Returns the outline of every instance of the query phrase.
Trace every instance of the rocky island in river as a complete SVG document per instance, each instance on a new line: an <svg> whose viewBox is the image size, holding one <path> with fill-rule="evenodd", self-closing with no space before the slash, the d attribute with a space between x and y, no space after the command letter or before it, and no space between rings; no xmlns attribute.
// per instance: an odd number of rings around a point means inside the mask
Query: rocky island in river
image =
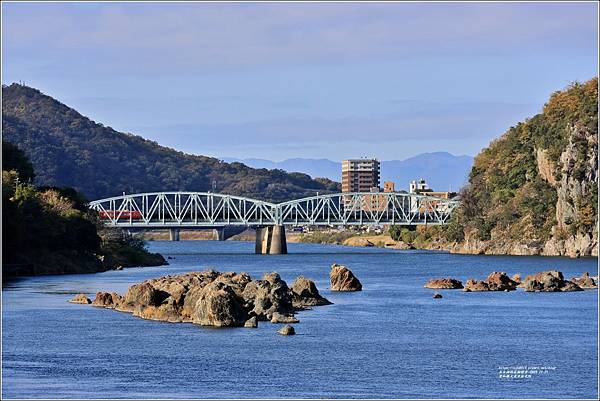
<svg viewBox="0 0 600 401"><path fill-rule="evenodd" d="M302 276L298 277L290 287L276 272L266 273L261 280L253 280L248 273L227 272L221 273L214 270L208 270L201 272L194 272L178 275L170 275L145 281L131 286L123 296L116 293L98 292L91 305L129 313L145 319L173 322L189 322L206 326L223 327L256 327L259 321L269 321L273 323L297 323L295 312L314 306L332 304L328 300L321 296L314 282ZM79 294L70 302L88 304L84 294Z"/></svg>

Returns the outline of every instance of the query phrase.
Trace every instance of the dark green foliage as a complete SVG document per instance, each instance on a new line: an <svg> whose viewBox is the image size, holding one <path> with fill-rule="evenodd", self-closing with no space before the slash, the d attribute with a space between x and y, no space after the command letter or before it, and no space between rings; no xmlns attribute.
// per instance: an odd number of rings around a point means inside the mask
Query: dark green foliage
<svg viewBox="0 0 600 401"><path fill-rule="evenodd" d="M419 234L416 230L412 230L406 227L402 226L391 226L389 229L389 233L391 238L396 241L401 241L407 244L411 244L415 241Z"/></svg>
<svg viewBox="0 0 600 401"><path fill-rule="evenodd" d="M104 264L113 267L119 266L123 267L157 265L165 264L164 258L159 254L150 253L146 250L145 243L142 239L129 235L118 229L112 228L101 228L100 233L102 240L102 253L104 256Z"/></svg>
<svg viewBox="0 0 600 401"><path fill-rule="evenodd" d="M35 89L20 85L14 84L3 88L3 137L23 149L31 160L37 173L36 182L41 185L73 187L91 200L129 193L182 190L199 191L210 191L215 179L217 192L246 196L271 201L281 201L339 190L339 184L326 179L315 180L302 173L287 173L281 170L253 169L239 163L225 163L217 159L203 156L194 156L161 146L156 143L131 134L121 133L90 120L72 109Z"/></svg>
<svg viewBox="0 0 600 401"><path fill-rule="evenodd" d="M442 230L442 234L448 241L453 242L462 242L464 239L464 231L462 226L460 223L461 220L458 214L460 211L453 215L447 225L443 226Z"/></svg>
<svg viewBox="0 0 600 401"><path fill-rule="evenodd" d="M2 203L3 273L7 275L19 275L77 273L101 271L115 267L117 263L124 266L151 265L159 265L164 263L164 259L159 255L147 253L141 240L127 238L114 241L109 238L101 238L98 234L98 229L102 229L95 212L89 211L82 196L71 188L38 188L29 183L20 181L20 175L16 170L2 171Z"/></svg>
<svg viewBox="0 0 600 401"><path fill-rule="evenodd" d="M69 255L68 258L75 260L84 265L99 264L94 255L100 250L100 238L97 234L95 223L88 218L86 211L82 211L73 207L73 202L53 190L40 191L32 185L27 183L12 183L10 173L4 171L3 180L10 184L6 187L11 189L3 192L3 261L4 265L21 264L30 265L33 272L46 272L50 266L47 258L51 255ZM74 271L84 271L82 267Z"/></svg>
<svg viewBox="0 0 600 401"><path fill-rule="evenodd" d="M20 180L26 182L34 180L35 176L33 167L23 151L12 144L3 140L2 143L2 171L9 171L13 170L17 172Z"/></svg>

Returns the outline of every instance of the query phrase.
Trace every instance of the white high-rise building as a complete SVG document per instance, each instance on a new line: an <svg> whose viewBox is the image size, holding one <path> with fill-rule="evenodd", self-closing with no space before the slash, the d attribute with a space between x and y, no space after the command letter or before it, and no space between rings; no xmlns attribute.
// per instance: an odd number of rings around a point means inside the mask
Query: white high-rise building
<svg viewBox="0 0 600 401"><path fill-rule="evenodd" d="M426 192L431 191L425 179L422 178L417 181L415 180L411 181L410 186L410 193L415 193Z"/></svg>

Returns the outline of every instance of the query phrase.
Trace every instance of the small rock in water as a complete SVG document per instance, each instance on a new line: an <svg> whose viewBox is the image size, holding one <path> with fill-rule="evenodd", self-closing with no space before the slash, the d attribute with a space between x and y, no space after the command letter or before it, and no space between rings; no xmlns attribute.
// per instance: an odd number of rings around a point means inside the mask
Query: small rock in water
<svg viewBox="0 0 600 401"><path fill-rule="evenodd" d="M86 295L86 294L81 293L79 294L78 294L72 299L67 302L73 303L84 304L89 304L92 302Z"/></svg>
<svg viewBox="0 0 600 401"><path fill-rule="evenodd" d="M284 335L295 335L295 330L293 326L285 324L287 325L284 326L279 330L278 331L279 334Z"/></svg>
<svg viewBox="0 0 600 401"><path fill-rule="evenodd" d="M424 286L425 288L436 289L459 289L463 288L462 282L458 280L451 278L440 278L436 279L430 279Z"/></svg>
<svg viewBox="0 0 600 401"><path fill-rule="evenodd" d="M253 316L244 323L244 327L247 328L257 328L258 324L258 321L256 316Z"/></svg>
<svg viewBox="0 0 600 401"><path fill-rule="evenodd" d="M434 299L438 299L443 298L441 294L437 293L436 292L433 296Z"/></svg>
<svg viewBox="0 0 600 401"><path fill-rule="evenodd" d="M354 276L353 272L345 266L334 263L331 268L330 275L330 287L332 291L349 291L362 291L362 285L358 278Z"/></svg>
<svg viewBox="0 0 600 401"><path fill-rule="evenodd" d="M313 281L308 279L303 276L299 276L294 282L291 287L292 295L292 303L295 308L306 308L307 306L326 305L331 304L330 301L320 295L318 289Z"/></svg>
<svg viewBox="0 0 600 401"><path fill-rule="evenodd" d="M562 292L566 292L583 291L583 288L582 288L575 283L571 281L565 281L565 283L563 287L561 289Z"/></svg>
<svg viewBox="0 0 600 401"><path fill-rule="evenodd" d="M468 279L464 287L464 291L469 292L494 291L515 291L518 285L518 282L512 279L504 272L491 272L485 280L480 281L473 279Z"/></svg>
<svg viewBox="0 0 600 401"><path fill-rule="evenodd" d="M97 292L96 296L92 304L94 306L109 308L114 308L120 304L123 298L116 293L101 292Z"/></svg>
<svg viewBox="0 0 600 401"><path fill-rule="evenodd" d="M590 276L588 272L586 272L580 277L575 277L570 280L572 282L578 286L583 289L593 289L597 288L597 284L595 280L591 277Z"/></svg>
<svg viewBox="0 0 600 401"><path fill-rule="evenodd" d="M286 314L282 314L278 312L274 312L271 319L271 323L299 323L299 320L292 315Z"/></svg>

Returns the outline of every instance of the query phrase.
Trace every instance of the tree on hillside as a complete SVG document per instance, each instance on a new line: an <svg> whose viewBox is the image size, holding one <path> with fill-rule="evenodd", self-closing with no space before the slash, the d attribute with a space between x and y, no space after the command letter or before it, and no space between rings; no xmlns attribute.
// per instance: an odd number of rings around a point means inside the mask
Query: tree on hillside
<svg viewBox="0 0 600 401"><path fill-rule="evenodd" d="M3 140L2 143L2 171L9 171L13 170L17 172L19 180L29 182L33 182L35 176L33 166L23 151L16 146Z"/></svg>

